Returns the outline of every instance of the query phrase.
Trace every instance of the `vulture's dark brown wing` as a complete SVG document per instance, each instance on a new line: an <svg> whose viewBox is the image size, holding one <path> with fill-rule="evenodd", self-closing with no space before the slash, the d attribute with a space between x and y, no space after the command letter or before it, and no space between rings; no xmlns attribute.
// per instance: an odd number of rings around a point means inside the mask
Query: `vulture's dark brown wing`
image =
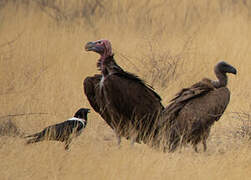
<svg viewBox="0 0 251 180"><path fill-rule="evenodd" d="M102 118L106 121L108 125L114 129L114 124L109 111L108 110L108 105L104 96L104 93L100 85L100 80L101 82L102 75L99 75L97 74L91 77L87 77L84 81L83 86L84 84L84 92L90 104L95 111L100 114Z"/></svg>
<svg viewBox="0 0 251 180"><path fill-rule="evenodd" d="M137 76L132 73L124 71L116 62L113 56L109 56L111 57L108 57L103 65L103 67L107 70L110 75L114 75L121 78L122 79L128 80L132 82L133 83L139 84L142 88L147 89L147 90L149 93L149 94L153 95L160 101L161 101L161 97L156 93L152 87L144 82L145 81L141 79Z"/></svg>
<svg viewBox="0 0 251 180"><path fill-rule="evenodd" d="M161 101L161 97L155 92L153 87L147 84L141 79L137 76L131 73L124 71L122 71L118 73L115 73L113 74L124 79L127 79L139 84L143 87L147 89L148 89L149 93L154 95L159 101Z"/></svg>
<svg viewBox="0 0 251 180"><path fill-rule="evenodd" d="M197 98L206 94L209 92L214 90L215 89L212 85L207 79L203 79L203 80L193 85L189 88L185 88L183 89L178 93L176 95L171 101L171 105L170 103L164 110L165 114L168 114L168 116L174 116L173 119L178 114L179 110L181 110L185 104L191 100L192 99Z"/></svg>
<svg viewBox="0 0 251 180"><path fill-rule="evenodd" d="M142 113L141 115L148 113L147 114L154 112L154 110L158 110L158 111L163 109L159 95L150 88L145 85L137 80L133 80L130 78L125 78L125 76L118 73L119 74L115 74L108 76L104 82L104 86L103 87L108 97L107 97L119 112L128 116L134 112Z"/></svg>
<svg viewBox="0 0 251 180"><path fill-rule="evenodd" d="M143 84L144 83L137 78L133 79L131 75L126 75L125 73L121 74L122 73L117 73L108 76L104 82L103 87L110 109L113 109L114 114L118 114L121 118L120 124L122 129L124 127L128 128L128 124L133 124L133 126L137 131L139 133L140 139L145 139L141 136L147 136L151 133L155 123L157 115L161 112L164 108L161 103L159 96L150 88ZM130 76L130 78L127 77Z"/></svg>
<svg viewBox="0 0 251 180"><path fill-rule="evenodd" d="M175 116L175 121L182 119L182 121L197 121L195 120L205 121L208 123L212 123L215 121L219 120L219 119L224 112L230 100L230 94L229 90L225 87L220 88L208 91L208 92L202 95L195 98L189 99L188 101L181 103L177 103L173 102L166 110L174 114L169 114L169 116L173 115L173 119Z"/></svg>
<svg viewBox="0 0 251 180"><path fill-rule="evenodd" d="M230 98L230 94L229 90L225 87L219 88L218 89L213 87L212 84L202 81L197 83L191 87L180 91L177 95L167 107L164 114L164 120L161 124L166 123L172 127L168 133L169 138L171 143L177 140L179 141L180 137L184 136L183 139L187 139L187 141L191 141L188 139L192 137L195 142L196 140L195 144L200 141L202 133L209 133L211 125L216 121L220 119L226 108L229 102Z"/></svg>
<svg viewBox="0 0 251 180"><path fill-rule="evenodd" d="M93 109L98 113L100 113L100 104L98 104L97 99L101 97L100 96L99 83L102 77L102 75L95 74L97 75L93 75L95 76L85 78L83 85L84 88L84 92L87 97L88 100Z"/></svg>
<svg viewBox="0 0 251 180"><path fill-rule="evenodd" d="M176 103L183 102L188 100L202 95L205 94L210 91L214 89L213 85L207 79L203 79L203 80L193 85L189 88L185 88L180 91L180 92L176 94L175 99L174 97L171 101Z"/></svg>

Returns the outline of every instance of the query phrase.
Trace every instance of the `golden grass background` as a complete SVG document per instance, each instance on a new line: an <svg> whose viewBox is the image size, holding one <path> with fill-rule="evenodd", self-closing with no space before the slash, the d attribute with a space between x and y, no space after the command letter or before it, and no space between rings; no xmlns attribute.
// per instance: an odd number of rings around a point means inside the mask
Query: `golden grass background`
<svg viewBox="0 0 251 180"><path fill-rule="evenodd" d="M129 142L123 140L120 150L116 144L116 139L113 133L96 112L92 111L89 117L88 125L82 135L74 140L69 152L64 151L63 144L56 142L44 142L26 146L24 139L17 137L0 136L0 180L35 179L89 179L180 179L251 179L251 148L247 138L241 138L233 136L243 122L235 116L234 112L251 113L251 85L250 81L251 57L251 2L247 1L213 0L194 1L190 0L151 1L145 0L138 2L132 0L124 1L90 1L86 0L70 1L63 0L51 1L37 1L45 4L27 0L17 1L0 1L0 122L10 118L26 133L32 133L40 130L46 126L59 122L71 117L78 108L90 106L83 92L83 81L86 76L90 76L97 72L96 68L97 54L84 52L84 44L88 41L106 38L112 42L116 60L125 69L138 75L154 86L163 99L163 104L167 105L169 101L180 88L189 86L205 77L214 79L213 66L220 60L225 60L237 68L238 72L237 76L230 75L228 87L231 91L231 101L224 115L213 127L208 142L208 152L196 154L189 145L179 152L163 154L144 145L135 145L132 149ZM167 83L161 79L155 80L150 71L152 67L158 67L164 71L163 63L173 60L178 60L177 70L174 76L167 77ZM7 115L24 114L47 113L49 114L5 117ZM55 7L61 10L56 12Z"/></svg>

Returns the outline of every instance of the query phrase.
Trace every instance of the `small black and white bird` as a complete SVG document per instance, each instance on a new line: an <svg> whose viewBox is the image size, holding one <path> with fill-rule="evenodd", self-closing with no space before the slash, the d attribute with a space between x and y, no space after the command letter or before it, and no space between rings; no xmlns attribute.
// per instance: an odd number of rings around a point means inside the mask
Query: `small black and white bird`
<svg viewBox="0 0 251 180"><path fill-rule="evenodd" d="M27 138L33 138L26 141L27 144L35 143L40 141L47 140L53 140L58 141L65 142L65 150L68 150L71 142L73 138L79 136L84 128L86 127L87 121L87 115L90 111L90 109L82 108L75 113L74 117L67 120L61 123L56 124L49 126L45 128L40 132L30 135L24 137Z"/></svg>

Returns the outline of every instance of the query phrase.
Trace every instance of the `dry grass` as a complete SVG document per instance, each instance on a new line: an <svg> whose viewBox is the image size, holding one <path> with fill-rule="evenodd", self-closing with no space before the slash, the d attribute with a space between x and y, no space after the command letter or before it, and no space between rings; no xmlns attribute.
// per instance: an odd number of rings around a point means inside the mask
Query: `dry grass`
<svg viewBox="0 0 251 180"><path fill-rule="evenodd" d="M96 67L97 54L91 53L85 53L83 47L85 42L102 38L110 39L114 47L115 57L120 65L129 71L137 74L153 85L162 98L165 106L171 98L180 88L188 86L205 77L214 78L213 67L217 61L224 59L238 69L238 75L229 77L229 88L232 92L231 101L221 120L214 125L208 141L208 152L195 154L190 146L172 154L159 152L151 149L145 145L136 145L133 149L125 139L122 143L122 148L118 149L115 136L109 128L95 112L90 113L87 127L82 135L75 139L69 152L64 151L63 144L56 142L44 142L28 146L24 145L24 139L18 137L0 136L0 180L15 179L127 179L251 179L251 158L250 143L247 138L235 138L230 134L237 131L243 125L241 120L233 116L232 112L246 112L250 115L251 107L251 89L250 78L251 56L250 52L251 42L251 23L250 19L251 5L249 1L184 1L152 1L144 0L137 2L132 0L126 1L99 1L103 4L91 12L92 1L82 0L76 1L56 0L54 6L61 8L62 17L54 19L55 11L47 6L43 8L33 1L21 0L26 5L19 5L18 1L12 0L10 4L0 0L0 110L0 117L8 115L27 114L20 116L13 116L11 120L23 131L27 133L32 133L42 129L47 126L64 120L72 115L79 107L90 107L83 91L82 83L84 78L97 72ZM171 70L171 78L165 75L163 66L168 65L169 61L165 62L165 57L169 60L180 60L173 75ZM151 63L155 61L152 67L161 69L161 73L148 74L149 66L146 62ZM154 55L148 50L150 41L155 57L142 60L146 55ZM85 10L83 14L73 13ZM167 78L165 86L163 78Z"/></svg>

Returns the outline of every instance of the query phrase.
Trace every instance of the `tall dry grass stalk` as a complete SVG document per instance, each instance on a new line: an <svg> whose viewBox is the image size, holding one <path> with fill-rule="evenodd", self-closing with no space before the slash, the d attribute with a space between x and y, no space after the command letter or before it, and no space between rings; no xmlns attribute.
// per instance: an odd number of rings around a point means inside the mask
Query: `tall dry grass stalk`
<svg viewBox="0 0 251 180"><path fill-rule="evenodd" d="M83 81L85 77L97 73L96 66L97 55L84 52L84 45L87 41L108 38L112 43L116 60L123 68L138 75L152 85L161 96L165 106L180 88L187 87L205 77L215 79L213 68L216 62L223 59L237 68L239 75L229 77L229 88L231 92L231 101L224 115L213 127L208 142L208 152L196 154L190 146L184 148L179 152L165 154L141 144L136 144L132 149L129 142L123 139L120 150L116 145L116 139L112 131L94 111L90 114L87 127L81 136L73 141L70 152L65 152L63 147L56 142L45 142L27 146L22 138L5 136L0 136L0 179L123 179L251 179L251 163L250 142L245 138L236 138L230 135L242 125L242 120L233 117L231 112L245 112L250 114L251 108L250 78L251 56L250 52L251 42L250 22L251 1L211 0L194 1L180 0L136 1L80 0L76 1L62 0L51 1L45 0L0 0L0 116L15 114L45 113L11 117L16 126L26 133L36 132L51 124L59 122L70 117L77 107L91 107L83 93ZM149 41L153 49L149 51Z"/></svg>

